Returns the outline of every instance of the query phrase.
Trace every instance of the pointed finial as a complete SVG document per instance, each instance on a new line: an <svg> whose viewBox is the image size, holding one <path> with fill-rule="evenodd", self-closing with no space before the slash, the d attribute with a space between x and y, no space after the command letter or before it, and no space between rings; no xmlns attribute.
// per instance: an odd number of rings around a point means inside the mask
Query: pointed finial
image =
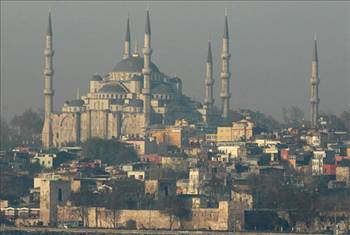
<svg viewBox="0 0 350 235"><path fill-rule="evenodd" d="M207 63L212 63L212 56L211 47L211 43L212 42L208 41L208 52L207 59Z"/></svg>
<svg viewBox="0 0 350 235"><path fill-rule="evenodd" d="M225 7L225 19L224 34L224 38L228 39L229 38L228 29L228 21L227 10Z"/></svg>
<svg viewBox="0 0 350 235"><path fill-rule="evenodd" d="M151 31L150 20L149 10L147 10L146 17L146 21L145 34L150 35L151 35Z"/></svg>
<svg viewBox="0 0 350 235"><path fill-rule="evenodd" d="M129 15L128 16L127 23L126 34L125 41L131 42L130 41L130 28Z"/></svg>
<svg viewBox="0 0 350 235"><path fill-rule="evenodd" d="M49 12L48 23L47 35L50 36L52 36L52 29L51 14L51 8L49 8Z"/></svg>

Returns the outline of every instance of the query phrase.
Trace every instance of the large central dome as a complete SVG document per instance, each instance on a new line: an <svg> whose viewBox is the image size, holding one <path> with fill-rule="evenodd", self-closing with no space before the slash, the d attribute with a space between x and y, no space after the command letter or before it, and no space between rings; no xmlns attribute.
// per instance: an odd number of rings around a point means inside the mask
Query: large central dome
<svg viewBox="0 0 350 235"><path fill-rule="evenodd" d="M142 70L144 66L144 61L143 57L130 57L132 58L128 58L121 61L113 68L113 72L135 72L142 73ZM159 72L159 70L155 64L151 62L151 64L150 66L152 71L155 72Z"/></svg>

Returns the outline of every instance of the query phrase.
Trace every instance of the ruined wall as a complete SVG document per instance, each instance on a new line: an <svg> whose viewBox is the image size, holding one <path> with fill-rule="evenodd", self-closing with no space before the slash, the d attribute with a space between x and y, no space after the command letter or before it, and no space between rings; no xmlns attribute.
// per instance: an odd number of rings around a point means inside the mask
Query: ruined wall
<svg viewBox="0 0 350 235"><path fill-rule="evenodd" d="M57 215L57 221L60 223L69 222L67 221L82 222L84 227L95 228L127 228L131 220L137 229L177 229L180 227L180 223L178 219L168 215L164 214L157 210L114 210L103 208L91 207L87 208L67 206L58 206Z"/></svg>
<svg viewBox="0 0 350 235"><path fill-rule="evenodd" d="M145 122L143 113L123 113L122 115L121 134L124 135L143 135L144 133L144 122Z"/></svg>
<svg viewBox="0 0 350 235"><path fill-rule="evenodd" d="M58 207L57 220L61 223L65 221L73 221L78 222L82 221L83 227L96 228L114 228L147 229L163 229L170 230L175 229L196 230L200 229L207 230L212 230L227 231L232 229L231 214L230 206L229 202L223 201L219 203L219 208L192 208L192 218L180 220L179 218L163 213L158 210L114 210L103 208L92 207L86 208L66 206L64 207L60 206Z"/></svg>
<svg viewBox="0 0 350 235"><path fill-rule="evenodd" d="M193 230L214 230L227 231L231 230L232 226L232 222L230 221L230 217L231 211L229 202L221 201L219 204L219 208L192 208L192 219L187 221L183 221L182 225L184 229Z"/></svg>

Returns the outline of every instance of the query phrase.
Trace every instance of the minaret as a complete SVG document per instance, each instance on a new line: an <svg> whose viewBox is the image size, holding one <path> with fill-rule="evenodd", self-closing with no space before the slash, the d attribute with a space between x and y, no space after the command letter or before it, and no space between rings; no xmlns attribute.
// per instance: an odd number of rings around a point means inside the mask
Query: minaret
<svg viewBox="0 0 350 235"><path fill-rule="evenodd" d="M229 103L231 95L230 92L230 85L229 78L230 80L229 64L230 56L231 56L229 52L229 42L228 25L228 21L227 14L225 11L225 22L223 39L222 52L221 56L222 62L220 78L221 78L221 87L220 96L222 100L222 113L221 115L224 122L227 121L228 117L229 109Z"/></svg>
<svg viewBox="0 0 350 235"><path fill-rule="evenodd" d="M313 128L317 128L317 124L319 107L319 103L320 101L318 93L318 88L320 81L319 82L318 69L318 63L317 42L316 35L315 33L314 44L314 48L312 64L312 69L310 82L311 86L311 95L310 99L311 107L310 113L311 117L310 116L311 126Z"/></svg>
<svg viewBox="0 0 350 235"><path fill-rule="evenodd" d="M205 108L207 112L206 113L210 115L213 109L214 98L213 97L213 87L214 83L213 76L213 70L212 57L211 44L209 40L208 45L208 54L206 64L206 68L205 87L205 93L204 108Z"/></svg>
<svg viewBox="0 0 350 235"><path fill-rule="evenodd" d="M127 20L126 35L124 43L124 46L123 59L126 59L131 57L131 50L130 29L129 16Z"/></svg>
<svg viewBox="0 0 350 235"><path fill-rule="evenodd" d="M146 24L144 38L144 46L143 50L144 58L144 67L142 71L144 79L143 89L142 91L144 98L144 104L143 108L145 119L144 127L146 128L149 127L150 123L150 87L151 75L151 71L150 67L152 50L151 45L151 36L150 17L149 12L147 9L146 20Z"/></svg>
<svg viewBox="0 0 350 235"><path fill-rule="evenodd" d="M52 82L54 72L53 67L53 55L54 55L52 34L51 13L49 11L48 27L46 35L46 46L44 51L45 59L45 67L43 72L44 74L44 89L43 91L45 99L45 116L44 125L42 133L42 144L44 148L48 148L52 146L53 138L52 129L52 125L51 116L53 108L53 100L54 92Z"/></svg>

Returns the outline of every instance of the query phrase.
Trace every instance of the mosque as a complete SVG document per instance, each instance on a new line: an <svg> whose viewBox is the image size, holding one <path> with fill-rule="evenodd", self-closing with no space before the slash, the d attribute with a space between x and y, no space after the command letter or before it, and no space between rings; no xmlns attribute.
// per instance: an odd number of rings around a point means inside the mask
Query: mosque
<svg viewBox="0 0 350 235"><path fill-rule="evenodd" d="M220 76L221 80L220 95L222 99L222 108L221 117L214 110L213 88L212 55L209 41L205 81L205 101L201 104L182 94L182 82L180 78L169 76L161 72L157 66L151 61L152 50L151 43L151 27L149 10L147 11L142 56L137 51L131 52L130 28L129 19L127 21L123 53L123 57L107 75L103 76L96 74L90 79L89 90L85 96L79 96L75 99L65 102L60 112L53 112L53 99L54 95L53 84L53 54L54 56L51 12L49 16L48 29L46 35L46 47L44 51L45 58L44 79L45 117L42 133L42 143L44 148L65 146L71 144L77 145L92 137L105 138L103 139L120 138L124 136L145 136L146 132L154 126L173 124L177 118L187 118L208 124L215 115L224 120L228 118L230 93L229 88L229 58L230 60L227 15L225 19L225 23L221 58L222 64Z"/></svg>

